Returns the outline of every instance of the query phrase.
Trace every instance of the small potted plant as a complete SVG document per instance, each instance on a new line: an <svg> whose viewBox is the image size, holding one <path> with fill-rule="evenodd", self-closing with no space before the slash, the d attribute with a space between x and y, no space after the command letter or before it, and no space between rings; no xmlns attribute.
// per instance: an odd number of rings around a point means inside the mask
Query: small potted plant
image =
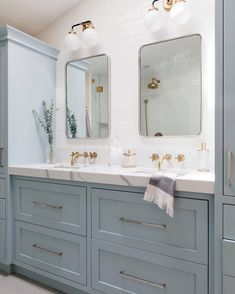
<svg viewBox="0 0 235 294"><path fill-rule="evenodd" d="M33 112L33 113L35 117L38 121L41 126L45 132L47 136L47 162L48 164L54 163L54 157L53 159L54 153L54 125L55 109L54 104L52 99L50 105L46 105L48 104L44 101L42 103L42 119L34 109Z"/></svg>
<svg viewBox="0 0 235 294"><path fill-rule="evenodd" d="M69 130L71 134L72 138L76 138L77 132L77 121L75 113L72 113L68 108L67 111L67 118Z"/></svg>

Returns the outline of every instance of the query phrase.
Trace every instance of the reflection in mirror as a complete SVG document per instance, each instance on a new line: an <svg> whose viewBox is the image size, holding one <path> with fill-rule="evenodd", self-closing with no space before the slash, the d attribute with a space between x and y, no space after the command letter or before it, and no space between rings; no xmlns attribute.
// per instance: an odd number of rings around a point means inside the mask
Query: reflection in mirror
<svg viewBox="0 0 235 294"><path fill-rule="evenodd" d="M154 136L158 137L167 136L195 136L200 134L201 128L202 81L201 70L201 38L198 34L190 36L158 43L143 46L140 52L140 133L144 136Z"/></svg>
<svg viewBox="0 0 235 294"><path fill-rule="evenodd" d="M66 69L67 87L67 115L66 113L67 121L67 136L70 138L105 138L109 136L109 79L108 58L105 54L84 59L75 60L68 63Z"/></svg>

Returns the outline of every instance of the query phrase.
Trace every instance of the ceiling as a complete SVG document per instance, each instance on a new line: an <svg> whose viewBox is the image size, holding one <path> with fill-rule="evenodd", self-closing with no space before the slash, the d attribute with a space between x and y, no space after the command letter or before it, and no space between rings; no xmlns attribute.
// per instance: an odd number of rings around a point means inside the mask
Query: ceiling
<svg viewBox="0 0 235 294"><path fill-rule="evenodd" d="M12 26L29 34L34 35L53 22L61 15L68 10L78 3L81 0L17 0L0 0L0 26L7 24Z"/></svg>

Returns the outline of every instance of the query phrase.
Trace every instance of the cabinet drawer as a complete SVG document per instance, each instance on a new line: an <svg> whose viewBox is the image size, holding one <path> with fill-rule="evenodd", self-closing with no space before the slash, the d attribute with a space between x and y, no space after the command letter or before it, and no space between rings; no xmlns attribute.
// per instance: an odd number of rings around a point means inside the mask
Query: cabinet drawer
<svg viewBox="0 0 235 294"><path fill-rule="evenodd" d="M180 294L184 293L191 294L208 294L207 277L207 266L184 261L152 253L145 252L135 249L100 241L94 240L92 242L93 257L92 262L92 287L97 290L107 293L118 294L128 293L145 294L160 294L164 293L171 294Z"/></svg>
<svg viewBox="0 0 235 294"><path fill-rule="evenodd" d="M66 185L19 180L15 180L15 185L16 217L18 220L25 221L36 224L77 234L86 235L86 188Z"/></svg>
<svg viewBox="0 0 235 294"><path fill-rule="evenodd" d="M0 218L3 218L4 220L6 212L5 203L5 199L0 199Z"/></svg>
<svg viewBox="0 0 235 294"><path fill-rule="evenodd" d="M0 261L3 261L5 258L6 241L6 227L5 227L6 225L5 220L1 220L0 218Z"/></svg>
<svg viewBox="0 0 235 294"><path fill-rule="evenodd" d="M223 278L223 294L234 294L235 284L235 278L227 276L224 275Z"/></svg>
<svg viewBox="0 0 235 294"><path fill-rule="evenodd" d="M6 180L2 178L0 178L0 198L6 198Z"/></svg>
<svg viewBox="0 0 235 294"><path fill-rule="evenodd" d="M144 194L131 192L125 192L110 190L92 189L92 237L96 239L108 241L145 250L183 259L198 262L204 264L208 264L208 201L179 198L175 198L175 215L173 219L155 205L142 200Z"/></svg>
<svg viewBox="0 0 235 294"><path fill-rule="evenodd" d="M86 283L86 238L84 237L62 232L55 230L20 222L16 222L16 260L17 260L30 265L54 274L85 285Z"/></svg>
<svg viewBox="0 0 235 294"><path fill-rule="evenodd" d="M223 240L223 271L225 275L227 275L235 277L235 241L227 240Z"/></svg>
<svg viewBox="0 0 235 294"><path fill-rule="evenodd" d="M235 240L235 225L234 227L235 219L235 206L231 205L224 205L223 208L223 213L224 223L223 221L224 229L223 227L224 234L224 238L226 239L230 239Z"/></svg>

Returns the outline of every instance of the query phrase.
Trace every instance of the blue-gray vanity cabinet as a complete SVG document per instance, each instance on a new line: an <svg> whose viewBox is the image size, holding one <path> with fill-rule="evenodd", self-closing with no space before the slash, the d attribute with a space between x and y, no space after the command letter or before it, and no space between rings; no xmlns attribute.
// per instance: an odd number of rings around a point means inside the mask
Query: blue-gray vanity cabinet
<svg viewBox="0 0 235 294"><path fill-rule="evenodd" d="M188 193L176 193L175 202L175 215L173 219L155 205L143 201L144 189L97 184L25 177L12 177L12 191L13 195L15 243L14 264L18 273L25 274L61 290L61 286L56 283L62 283L66 293L80 293L79 290L92 294L104 293L109 294L122 294L126 293L141 294L182 294L182 292L189 294L214 294L211 285L212 269L210 240L213 228L211 211L211 195Z"/></svg>
<svg viewBox="0 0 235 294"><path fill-rule="evenodd" d="M86 236L86 188L82 187L49 183L38 182L19 180L15 180L14 192L16 207L16 219L34 224L40 225Z"/></svg>
<svg viewBox="0 0 235 294"><path fill-rule="evenodd" d="M6 117L7 109L7 78L7 50L5 45L0 46L0 174L6 172L7 164L7 149L6 151L7 145L7 115Z"/></svg>
<svg viewBox="0 0 235 294"><path fill-rule="evenodd" d="M0 255L0 268L9 272L12 259L12 202L8 169L9 165L18 164L25 164L35 162L44 162L46 155L46 151L44 146L46 146L45 136L39 133L41 130L37 125L32 112L33 108L40 113L43 99L47 102L55 98L56 86L56 62L59 51L45 43L7 25L0 28L0 199L5 198L5 218L1 223L5 222L5 229L1 224L0 235L1 248L5 247L5 256Z"/></svg>
<svg viewBox="0 0 235 294"><path fill-rule="evenodd" d="M228 276L224 275L223 278L223 294L234 294L235 284L235 278Z"/></svg>
<svg viewBox="0 0 235 294"><path fill-rule="evenodd" d="M108 241L115 243L162 254L208 265L208 202L203 200L190 199L175 197L175 205L174 218L169 217L163 210L159 209L156 205L143 201L143 193L139 193L119 191L104 189L92 189L92 238Z"/></svg>
<svg viewBox="0 0 235 294"><path fill-rule="evenodd" d="M16 260L20 261L35 267L65 278L72 281L86 285L86 238L84 237L55 230L30 224L17 221L16 224Z"/></svg>
<svg viewBox="0 0 235 294"><path fill-rule="evenodd" d="M235 35L234 22L234 18L235 4L233 0L225 0L224 3L224 44L223 48L224 52L224 195L235 196L235 166L234 162L235 158L235 138L234 133L235 119L235 115L234 111L235 107L235 85L234 81L235 65L234 66L235 61L234 57L235 47L235 42L230 38Z"/></svg>
<svg viewBox="0 0 235 294"><path fill-rule="evenodd" d="M105 293L120 294L126 293L151 294L160 294L164 293L171 294L180 294L184 293L191 294L208 294L208 279L207 266L184 261L160 255L142 251L135 249L109 243L102 241L93 240L92 245L92 254L93 258L92 273L92 287Z"/></svg>

